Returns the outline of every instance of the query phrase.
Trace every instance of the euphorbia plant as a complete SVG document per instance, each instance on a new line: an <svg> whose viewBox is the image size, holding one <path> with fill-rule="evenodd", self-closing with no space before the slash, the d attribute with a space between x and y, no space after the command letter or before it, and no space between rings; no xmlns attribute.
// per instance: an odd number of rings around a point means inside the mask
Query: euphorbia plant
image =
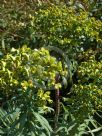
<svg viewBox="0 0 102 136"><path fill-rule="evenodd" d="M82 119L86 118L90 115L92 115L98 111L101 111L102 109L102 76L102 60L97 61L95 57L96 55L95 51L91 50L87 50L89 51L83 52L84 59L83 62L80 63L78 67L77 72L78 79L77 83L74 83L73 88L73 94L71 99L69 97L69 100L71 100L71 103L74 106L70 107L74 110L75 108L75 112L72 113L75 114L76 118L78 118ZM77 107L78 105L78 109ZM79 113L81 114L78 114Z"/></svg>
<svg viewBox="0 0 102 136"><path fill-rule="evenodd" d="M44 91L45 90L49 90L51 86L55 87L54 86L58 88L61 87L60 83L56 83L55 78L57 73L61 74L59 75L63 75L67 72L63 70L61 62L56 60L56 58L50 56L50 55L49 51L43 48L39 49L41 50L34 49L36 50L32 50L30 49L25 46L20 49L16 50L17 49L12 48L10 53L9 53L2 59L0 61L1 66L0 67L0 81L1 91L2 95L6 96L8 100L14 97L20 93L24 96L28 89L29 91L28 92L30 93L28 97L30 97L34 94L38 102L38 100L44 102L43 106L47 104L46 103L47 101L51 102L50 97L50 92Z"/></svg>
<svg viewBox="0 0 102 136"><path fill-rule="evenodd" d="M56 88L61 88L61 86L60 82L56 82L56 74L60 74L60 76L67 74L67 70L63 69L61 61L57 61L56 58L52 57L47 49L42 48L38 50L36 49L33 50L25 46L21 47L23 48L17 49L12 48L10 53L8 53L5 57L0 60L0 87L1 92L0 96L2 100L2 102L5 101L5 97L6 98L6 102L10 102L12 106L20 109L18 124L20 120L24 119L23 127L27 128L26 127L27 124L33 127L34 122L36 122L35 115L39 121L39 118L35 112L39 112L44 113L49 111L49 108L47 107L47 103L50 103L54 101L50 98L51 88L50 90L51 87ZM22 129L22 135L24 132L23 130L22 125L17 128L19 132L19 129ZM30 130L30 127L26 132L27 134ZM32 125L31 125L31 121L32 121Z"/></svg>

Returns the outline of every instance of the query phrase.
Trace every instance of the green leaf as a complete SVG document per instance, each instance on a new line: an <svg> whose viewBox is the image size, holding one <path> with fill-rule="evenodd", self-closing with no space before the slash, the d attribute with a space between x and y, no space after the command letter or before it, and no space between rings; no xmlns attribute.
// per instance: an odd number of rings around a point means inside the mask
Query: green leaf
<svg viewBox="0 0 102 136"><path fill-rule="evenodd" d="M40 124L47 132L49 136L50 136L50 135L52 131L52 129L47 120L42 116L40 114L33 111L33 113L38 121L39 123L40 121Z"/></svg>

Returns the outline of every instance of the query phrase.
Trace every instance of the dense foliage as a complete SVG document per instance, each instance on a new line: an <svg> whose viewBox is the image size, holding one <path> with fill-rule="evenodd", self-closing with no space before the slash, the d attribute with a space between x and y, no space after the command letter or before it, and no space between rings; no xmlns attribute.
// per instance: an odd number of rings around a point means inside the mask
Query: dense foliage
<svg viewBox="0 0 102 136"><path fill-rule="evenodd" d="M1 93L0 94L2 102L9 101L10 101L10 104L14 106L20 110L18 114L20 114L20 118L24 119L23 125L24 129L20 126L18 126L18 130L21 129L22 133L27 134L31 130L26 130L27 128L26 124L29 124L31 127L31 121L34 123L33 121L36 114L35 111L37 112L40 110L47 112L48 112L47 103L48 102L49 103L53 102L50 97L50 91L48 91L52 86L56 88L61 88L61 84L56 82L55 78L58 73L61 75L67 74L66 71L63 71L62 65L61 61L57 62L56 58L50 56L49 52L43 48L39 50L32 50L30 49L25 46L20 49L16 50L17 49L12 48L10 53L9 53L2 59L0 61L0 88ZM12 132L8 127L7 133L12 133ZM16 132L14 131L12 135ZM32 127L34 127L33 125L32 123Z"/></svg>
<svg viewBox="0 0 102 136"><path fill-rule="evenodd" d="M27 96L31 98L33 92L35 89L35 93L37 93L37 86L38 88L39 89L41 85L41 87L49 90L51 88L49 87L55 86L55 88L57 88L61 87L60 83L56 83L55 76L56 78L56 74L65 75L67 71L63 71L62 64L59 60L59 62L56 61L56 58L50 56L49 52L43 48L40 50L35 49L34 51L24 46L21 49L17 50L13 48L11 49L11 53L8 53L4 58L0 60L0 66L1 64L0 71L0 83L1 89L0 87L1 93L1 100L3 95L8 97L8 100L10 96L12 98L17 95L21 95L23 94L18 94L18 92L26 94L25 93L27 89L29 89L33 91L29 92L30 94L31 95ZM45 106L45 102L50 100L49 96L50 92L46 92L45 95L43 90L39 90L38 90L39 102L42 106ZM42 99L42 101L39 100Z"/></svg>
<svg viewBox="0 0 102 136"><path fill-rule="evenodd" d="M0 9L1 18L0 21L0 42L1 40L0 49L0 106L1 104L0 113L0 134L5 136L6 135L12 136L16 134L18 136L22 135L33 136L49 136L53 135L66 136L79 136L85 134L89 134L93 135L102 130L101 118L102 112L102 33L101 10L101 2L92 0L74 1L75 0L63 1L36 1L27 1L16 0L15 2L11 0L9 2L5 0L1 2ZM58 74L60 78L57 79Z"/></svg>

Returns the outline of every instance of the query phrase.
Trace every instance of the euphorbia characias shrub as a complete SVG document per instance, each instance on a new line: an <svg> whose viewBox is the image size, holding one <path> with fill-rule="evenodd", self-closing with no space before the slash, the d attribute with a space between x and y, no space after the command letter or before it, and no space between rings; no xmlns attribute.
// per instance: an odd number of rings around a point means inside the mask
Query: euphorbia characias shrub
<svg viewBox="0 0 102 136"><path fill-rule="evenodd" d="M72 108L74 112L72 113L74 114L76 118L78 118L82 119L87 118L87 117L92 115L98 111L102 111L102 60L97 61L95 57L95 51L89 50L87 52L83 52L84 58L85 60L79 64L77 71L78 79L77 83L73 85L73 94L74 94L71 98L71 100L69 97L69 104L71 101L72 107L70 108Z"/></svg>
<svg viewBox="0 0 102 136"><path fill-rule="evenodd" d="M62 4L63 5L58 4L60 5L48 4L46 2L46 5L38 6L36 9L29 11L29 14L25 12L23 16L21 12L21 14L20 18L17 15L17 19L14 20L17 21L16 26L15 33L10 32L9 36L4 30L2 33L2 37L4 40L4 42L14 47L18 47L21 45L26 44L30 46L31 47L36 48L49 45L56 46L60 47L60 48L69 53L68 55L72 55L72 51L74 53L79 50L80 50L81 47L87 48L92 47L96 47L98 43L99 44L102 43L101 37L102 27L102 23L100 20L96 20L94 17L90 17L88 12L86 11L81 10L77 11L73 7L68 7ZM25 19L20 19L22 18L24 18ZM5 29L7 29L6 26Z"/></svg>
<svg viewBox="0 0 102 136"><path fill-rule="evenodd" d="M67 72L64 68L63 70L62 64L61 62L56 60L56 58L52 57L47 49L42 48L38 50L36 49L33 50L29 48L26 46L21 47L23 48L17 49L12 48L10 52L4 58L0 60L0 89L1 93L0 94L2 99L6 97L7 100L13 99L13 100L17 99L16 100L20 98L20 94L23 98L24 97L25 101L33 101L35 102L31 104L38 104L38 107L42 107L47 106L47 102L51 103L52 101L50 97L50 91L46 91L49 90L50 90L51 87L60 88L61 88L61 84L60 83L56 83L55 76L56 78L56 74L58 74L62 75L67 74ZM29 95L24 95L27 94ZM36 103L35 101L36 99Z"/></svg>
<svg viewBox="0 0 102 136"><path fill-rule="evenodd" d="M29 20L27 24L25 24L25 25L20 32L23 34L25 32L26 35L24 35L25 39L20 41L21 43L23 42L27 43L34 48L35 45L36 47L43 46L47 46L49 45L56 46L62 49L67 52L69 56L73 53L74 53L81 49L81 47L85 48L85 49L90 47L96 47L98 43L99 44L102 43L101 35L100 34L102 30L102 22L99 20L97 20L93 17L89 17L89 16L88 12L84 11L80 11L77 13L74 9L70 7L70 8L67 7L62 5L62 7L54 5L51 5L47 7L40 8L34 11L34 12L35 13L29 14L28 20ZM27 33L29 33L29 38L27 38Z"/></svg>
<svg viewBox="0 0 102 136"><path fill-rule="evenodd" d="M93 17L91 17L89 11L81 10L83 9L78 10L73 7L75 6L66 7L65 5L61 5L47 4L39 6L33 10L30 10L22 12L15 9L14 13L10 12L7 12L7 16L1 21L1 31L2 29L1 38L1 44L0 46L5 47L9 45L9 47L17 47L18 48L24 44L28 44L26 45L33 48L22 47L21 49L16 49L12 48L9 53L4 50L4 57L0 61L0 94L1 102L10 100L17 103L15 106L22 105L23 103L23 111L25 112L27 108L31 107L31 109L35 108L34 110L38 109L38 107L42 107L46 109L47 104L52 102L50 95L51 91L50 86L57 89L61 87L61 84L55 82L55 77L58 73L61 75L65 76L67 72L62 67L62 63L56 60L58 54L54 54L56 58L52 57L49 52L49 51L43 48L39 49L37 48L51 45L52 47L56 46L63 50L63 54L65 52L71 60L72 64L71 66L72 70L73 80L71 87L72 92L69 92L71 88L67 88L65 92L64 88L60 94L65 95L65 99L69 102L64 106L67 108L67 112L74 116L75 120L82 123L84 119L88 118L89 115L92 115L99 110L102 111L102 100L101 102L102 94L102 64L101 49L102 39L101 35L102 31L102 22ZM1 11L6 14L6 8L1 7ZM93 49L88 52L86 51L91 48ZM77 76L77 78L75 77L74 72ZM68 122L66 120L65 126ZM8 22L4 20L10 21ZM94 53L97 52L97 54Z"/></svg>

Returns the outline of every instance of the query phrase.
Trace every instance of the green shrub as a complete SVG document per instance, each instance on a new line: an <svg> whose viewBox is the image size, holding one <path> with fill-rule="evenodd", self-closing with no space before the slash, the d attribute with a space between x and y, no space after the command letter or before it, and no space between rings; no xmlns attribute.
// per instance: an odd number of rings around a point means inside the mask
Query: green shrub
<svg viewBox="0 0 102 136"><path fill-rule="evenodd" d="M7 97L8 100L20 95L22 96L24 95L25 102L31 99L33 103L34 96L37 100L36 100L40 105L44 106L46 105L46 101L51 101L50 98L50 92L44 92L44 90L42 89L49 90L52 86L56 88L57 88L61 87L60 83L56 83L55 78L57 73L58 74L63 75L67 72L65 71L63 71L62 64L59 60L59 63L56 59L56 58L50 56L49 51L43 48L39 49L41 50L34 49L36 50L32 50L30 49L25 46L20 49L16 50L17 49L12 48L10 53L7 54L4 58L0 60L0 82L1 98L2 96L2 95ZM26 93L30 94L25 98Z"/></svg>
<svg viewBox="0 0 102 136"><path fill-rule="evenodd" d="M26 44L33 48L37 48L50 45L59 47L68 53L69 57L71 53L72 54L75 54L75 52L79 51L83 48L86 49L91 47L95 47L99 46L102 42L101 36L102 28L102 22L98 20L97 21L94 17L90 17L88 12L80 10L78 13L73 7L69 7L69 8L64 5L44 4L46 5L39 6L33 10L32 11L32 7L27 13L26 10L23 14L20 10L17 14L16 10L14 13L18 15L17 16L14 20L12 13L9 12L9 16L11 17L11 22L8 23L3 29L1 37L2 45L1 43L2 47L5 43L5 47L9 46L18 47L24 44ZM7 22L4 17L3 19L6 23ZM13 26L8 26L8 25L12 25ZM16 29L14 31L13 27L14 28ZM4 24L2 21L2 25ZM12 11L14 10L13 8ZM4 40L4 44L3 43Z"/></svg>
<svg viewBox="0 0 102 136"><path fill-rule="evenodd" d="M74 84L73 88L73 92L74 94L71 99L72 100L71 103L73 106L70 108L75 109L74 113L76 114L76 118L78 117L78 112L81 119L83 115L84 116L86 117L93 114L98 111L101 111L102 109L102 77L102 60L98 61L95 60L95 52L91 52L93 51L91 50L88 51L83 53L84 55L84 59L87 59L86 61L81 62L81 63L78 67L77 73L78 77L78 79L77 84ZM85 57L86 55L86 58ZM75 112L76 110L76 113Z"/></svg>
<svg viewBox="0 0 102 136"><path fill-rule="evenodd" d="M62 49L63 54L67 54L70 59L70 68L69 70L72 77L71 82L71 88L68 81L66 91L65 88L61 91L62 99L60 100L63 106L60 109L63 115L59 114L58 129L56 132L60 135L82 135L85 131L86 127L88 128L89 122L95 122L95 128L100 126L93 118L94 114L102 110L102 92L102 73L102 40L101 36L102 30L102 23L100 17L100 11L96 18L95 17L91 8L90 1L83 1L83 4L78 6L78 3L73 1L71 6L66 6L63 4L53 4L49 3L38 5L36 7L30 4L26 5L23 12L22 7L20 11L18 8L19 6L12 5L12 10L8 10L9 6L3 6L0 8L2 16L2 18L0 21L0 31L2 32L0 36L1 45L0 46L1 49L0 54L0 89L1 93L0 94L1 102L10 101L10 104L15 107L20 109L21 114L18 122L24 118L26 123L26 117L31 116L33 117L27 120L32 120L38 125L35 129L40 128L39 121L38 122L39 114L37 117L37 122L34 120L35 116L35 112L44 114L45 112L51 110L49 109L53 107L46 107L52 102L52 97L50 98L51 89L49 92L50 87L54 87L57 89L61 87L61 83L56 83L55 79L55 75L59 72L61 76L66 76L66 69L62 69L62 64L65 64L64 60L54 51L55 48L50 53L42 47L50 46ZM36 135L43 135L46 129L41 128L38 133L38 129ZM25 127L26 128L31 122L28 121L27 124L25 123L22 128ZM22 44L27 44L30 48L25 47L21 48ZM48 118L48 121L52 121L53 115L51 115L51 119ZM49 53L54 54L55 57L51 57ZM11 47L19 48L18 50L13 48L10 50ZM30 131L29 127L25 135ZM93 8L97 8L98 4ZM78 8L83 5L85 7ZM5 8L9 11L6 12ZM8 125L11 126L12 122ZM24 116L25 112L27 116ZM46 126L44 123L42 126ZM61 61L56 60L61 59ZM46 135L51 134L47 133ZM10 132L11 134L12 128ZM15 130L13 134L16 132Z"/></svg>
<svg viewBox="0 0 102 136"><path fill-rule="evenodd" d="M83 11L76 13L76 11L72 8L67 8L66 6L62 6L62 8L59 7L61 6L51 6L51 7L43 9L39 9L34 15L30 15L31 20L29 28L29 30L31 33L31 35L28 35L34 38L34 36L36 41L40 41L41 46L43 45L47 46L49 45L58 46L63 49L64 48L68 50L75 48L86 46L85 44L87 41L88 47L89 46L94 42L102 42L100 35L100 32L102 27L102 23L94 18L91 18L89 17L87 12Z"/></svg>
<svg viewBox="0 0 102 136"><path fill-rule="evenodd" d="M33 133L37 135L39 135L44 132L50 135L51 131L52 131L49 125L47 120L42 116L41 115L51 110L52 109L48 107L48 102L49 104L53 102L53 98L50 98L50 93L52 93L48 90L52 87L56 89L62 88L61 87L60 81L56 83L56 75L60 73L60 76L67 74L67 71L63 69L62 64L59 60L58 62L55 57L50 56L50 55L49 51L43 48L42 48L38 50L37 49L31 50L31 49L26 47L26 46L21 47L23 48L17 49L12 48L11 51L0 60L0 94L1 102L5 102L7 104L3 105L4 110L6 105L6 111L5 111L1 109L1 116L0 114L1 121L6 129L5 131L2 127L2 131L5 133L12 134L17 133L19 136L20 132L22 135L25 134ZM19 116L13 121L13 113L14 115L18 107L19 111L17 113ZM7 103L10 103L14 110L12 110L9 114ZM3 121L4 116L7 117ZM12 117L11 121L8 121L11 117ZM30 126L29 128L28 130L28 126Z"/></svg>
<svg viewBox="0 0 102 136"><path fill-rule="evenodd" d="M96 122L99 117L100 121L102 117L102 60L101 58L97 60L97 51L89 50L87 51L82 53L82 58L80 63L79 64L76 73L77 71L77 79L74 83L72 88L72 92L68 94L68 96L64 98L65 104L66 105L63 105L65 111L63 114L63 121L59 124L61 125L59 129L59 134L62 135L63 133L67 135L75 135L82 136L83 134L87 134L96 135L95 131L96 132L100 131L100 133L102 129L101 125L101 121ZM96 116L96 118L94 118L94 115L97 115L98 114L98 117ZM88 130L88 132L86 131L84 130ZM101 55L100 53L99 57Z"/></svg>
<svg viewBox="0 0 102 136"><path fill-rule="evenodd" d="M33 48L38 48L43 46L47 46L51 45L52 46L56 46L62 49L70 56L70 54L72 59L73 53L75 56L75 53L81 51L82 48L86 49L91 47L94 48L98 47L102 42L101 37L102 25L101 21L97 20L93 17L89 17L88 12L84 11L81 11L77 13L73 8L68 8L65 6L61 6L63 7L52 5L54 6L49 6L41 9L41 8L34 11L34 13L29 14L28 19L29 20L27 23L23 22L18 23L18 26L22 28L16 33L20 34L24 37L22 38L18 38L18 44L16 41L16 46L24 44L26 44ZM11 46L15 46L15 42L11 42Z"/></svg>

